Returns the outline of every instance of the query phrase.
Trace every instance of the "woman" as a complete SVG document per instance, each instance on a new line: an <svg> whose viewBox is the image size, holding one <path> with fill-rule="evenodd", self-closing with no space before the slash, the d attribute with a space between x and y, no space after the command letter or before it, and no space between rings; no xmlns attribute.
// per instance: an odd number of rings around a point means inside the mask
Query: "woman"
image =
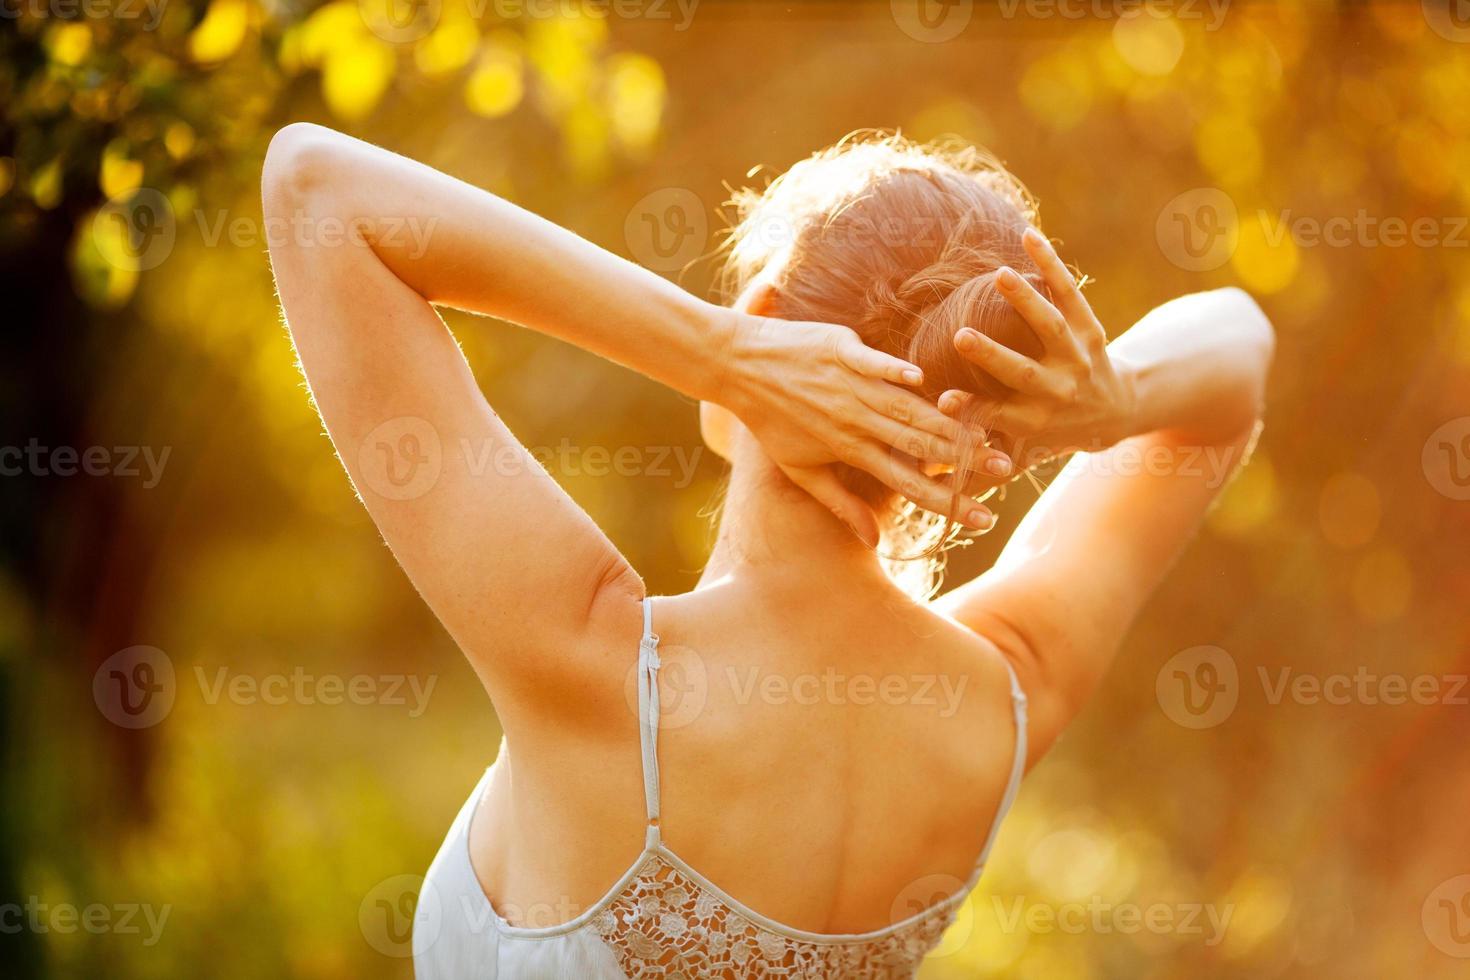
<svg viewBox="0 0 1470 980"><path fill-rule="evenodd" d="M456 818L421 893L414 954L419 977L911 976L976 880L1024 770L1043 754L1097 686L1130 622L1221 487L1219 468L1198 465L1201 449L1240 464L1256 429L1274 338L1259 308L1236 289L1184 297L1157 308L1111 344L1011 177L972 151L916 147L895 137L857 137L800 164L762 193L742 194L726 272L733 302L714 307L516 207L413 162L321 128L294 124L274 138L263 174L266 216L313 228L344 221L356 231L335 248L300 240L272 245L271 259L291 332L320 414L369 511L404 569L476 668L506 734L498 756ZM718 542L696 590L649 600L639 577L592 522L520 448L518 466L475 464L482 450L518 446L483 398L435 304L494 315L573 342L701 400L704 438L732 467ZM930 603L929 571L956 524L984 530L994 517L974 498L1043 459L1081 449L1016 529L996 567ZM404 226L433 229L423 242L392 232Z"/></svg>

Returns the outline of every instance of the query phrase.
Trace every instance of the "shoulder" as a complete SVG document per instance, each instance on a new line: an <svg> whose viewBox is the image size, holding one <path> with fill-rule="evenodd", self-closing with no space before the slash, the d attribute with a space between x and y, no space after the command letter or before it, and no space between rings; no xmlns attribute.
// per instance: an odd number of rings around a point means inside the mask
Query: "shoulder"
<svg viewBox="0 0 1470 980"><path fill-rule="evenodd" d="M1021 703L1013 713L1024 718L1027 728L1027 766L1034 765L1054 743L1079 709L1068 685L1059 682L1047 668L1047 661L1037 656L1025 633L1013 627L1003 615L969 616L969 622L961 623L946 613L942 605L930 605L932 612L966 637L977 673L986 677L991 686L1003 685L1007 702L1015 706L1011 685L1014 679Z"/></svg>

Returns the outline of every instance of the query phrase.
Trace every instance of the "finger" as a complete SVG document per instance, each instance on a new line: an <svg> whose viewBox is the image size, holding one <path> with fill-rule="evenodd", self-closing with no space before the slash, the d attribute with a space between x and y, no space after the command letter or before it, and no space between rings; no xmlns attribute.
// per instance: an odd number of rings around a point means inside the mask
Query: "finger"
<svg viewBox="0 0 1470 980"><path fill-rule="evenodd" d="M837 348L838 360L847 368L867 377L904 385L915 386L923 383L923 373L918 367L902 359L867 346L856 338L850 342L841 344Z"/></svg>
<svg viewBox="0 0 1470 980"><path fill-rule="evenodd" d="M952 441L958 441L964 433L963 425L940 412L932 403L912 392L880 383L858 386L858 397L865 405L884 418L911 426ZM981 433L972 433L972 437L980 437Z"/></svg>
<svg viewBox="0 0 1470 980"><path fill-rule="evenodd" d="M1034 228L1028 228L1023 235L1023 244L1028 254L1038 266L1056 304L1074 331L1086 339L1106 338L1105 332L1079 288L1075 278L1060 258L1051 242Z"/></svg>
<svg viewBox="0 0 1470 980"><path fill-rule="evenodd" d="M1040 340L1049 355L1075 361L1080 355L1080 347L1071 327L1059 309L1037 291L1034 286L1009 267L998 271L996 281L1002 296L1018 311Z"/></svg>
<svg viewBox="0 0 1470 980"><path fill-rule="evenodd" d="M869 420L870 435L894 449L916 459L951 465L958 463L962 450L961 445L956 441L891 419L874 412Z"/></svg>
<svg viewBox="0 0 1470 980"><path fill-rule="evenodd" d="M963 465L973 472L983 471L992 478L1008 478L1013 472L1012 462L1006 453L995 447L986 445L983 440L976 440L968 449L962 444L943 439L917 429L882 420L880 431L885 425L892 427L879 432L879 437L893 448L921 462L932 462L956 467Z"/></svg>
<svg viewBox="0 0 1470 980"><path fill-rule="evenodd" d="M972 428L979 426L983 427L985 445L1006 455L1015 468L1025 469L1014 450L1018 443L1015 433L1030 433L1034 427L1034 422L1024 410L1008 403L985 400L970 392L951 388L939 397L938 406L946 415L967 420Z"/></svg>
<svg viewBox="0 0 1470 980"><path fill-rule="evenodd" d="M893 490L926 510L948 517L977 530L987 530L994 522L994 515L986 508L952 486L925 474L915 466L902 461L891 453L873 446L864 451L854 464L865 470Z"/></svg>
<svg viewBox="0 0 1470 980"><path fill-rule="evenodd" d="M981 367L1003 384L1018 391L1030 394L1053 397L1059 394L1050 376L1040 364L969 327L965 327L955 334L954 346L966 359Z"/></svg>
<svg viewBox="0 0 1470 980"><path fill-rule="evenodd" d="M936 407L948 417L970 423L972 430L979 430L980 435L988 442L997 429L1005 429L1009 423L1017 420L1019 414L1008 402L982 398L974 393L959 389L949 389L940 395Z"/></svg>
<svg viewBox="0 0 1470 980"><path fill-rule="evenodd" d="M876 548L879 542L879 531L876 518L870 506L844 486L829 466L800 468L792 467L782 469L791 480L830 510L869 548Z"/></svg>

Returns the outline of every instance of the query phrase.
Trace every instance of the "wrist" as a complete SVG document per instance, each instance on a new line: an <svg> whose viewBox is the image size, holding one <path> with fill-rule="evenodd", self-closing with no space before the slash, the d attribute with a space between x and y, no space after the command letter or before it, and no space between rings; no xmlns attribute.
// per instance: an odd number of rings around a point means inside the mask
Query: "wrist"
<svg viewBox="0 0 1470 980"><path fill-rule="evenodd" d="M753 318L732 308L707 303L705 314L707 369L702 372L701 391L695 396L704 401L710 401L737 413L740 394L744 387L744 375L742 369L745 359L744 354L752 327Z"/></svg>
<svg viewBox="0 0 1470 980"><path fill-rule="evenodd" d="M1145 427L1142 420L1141 397L1144 373L1140 367L1128 361L1114 356L1113 362L1118 384L1118 390L1113 413L1107 433L1109 445L1114 445L1144 431Z"/></svg>

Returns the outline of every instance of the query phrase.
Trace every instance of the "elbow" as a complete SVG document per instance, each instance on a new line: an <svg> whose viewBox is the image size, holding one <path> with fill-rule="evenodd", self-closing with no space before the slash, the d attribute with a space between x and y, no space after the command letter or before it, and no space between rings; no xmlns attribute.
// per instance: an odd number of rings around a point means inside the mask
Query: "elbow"
<svg viewBox="0 0 1470 980"><path fill-rule="evenodd" d="M1242 288L1231 286L1216 291L1232 308L1245 340L1261 365L1263 373L1268 370L1274 358L1276 341L1274 326L1256 300Z"/></svg>
<svg viewBox="0 0 1470 980"><path fill-rule="evenodd" d="M277 131L269 144L262 171L262 202L265 215L278 217L319 209L322 197L339 181L334 179L339 166L337 144L341 137L327 128L307 123L292 123Z"/></svg>
<svg viewBox="0 0 1470 980"><path fill-rule="evenodd" d="M1242 380L1248 390L1253 411L1253 421L1260 419L1264 413L1265 400L1268 376L1274 360L1276 345L1276 334L1274 326L1255 298L1242 288L1231 286L1213 291L1219 301L1227 305L1230 313L1229 321L1234 324L1239 336L1244 369Z"/></svg>

